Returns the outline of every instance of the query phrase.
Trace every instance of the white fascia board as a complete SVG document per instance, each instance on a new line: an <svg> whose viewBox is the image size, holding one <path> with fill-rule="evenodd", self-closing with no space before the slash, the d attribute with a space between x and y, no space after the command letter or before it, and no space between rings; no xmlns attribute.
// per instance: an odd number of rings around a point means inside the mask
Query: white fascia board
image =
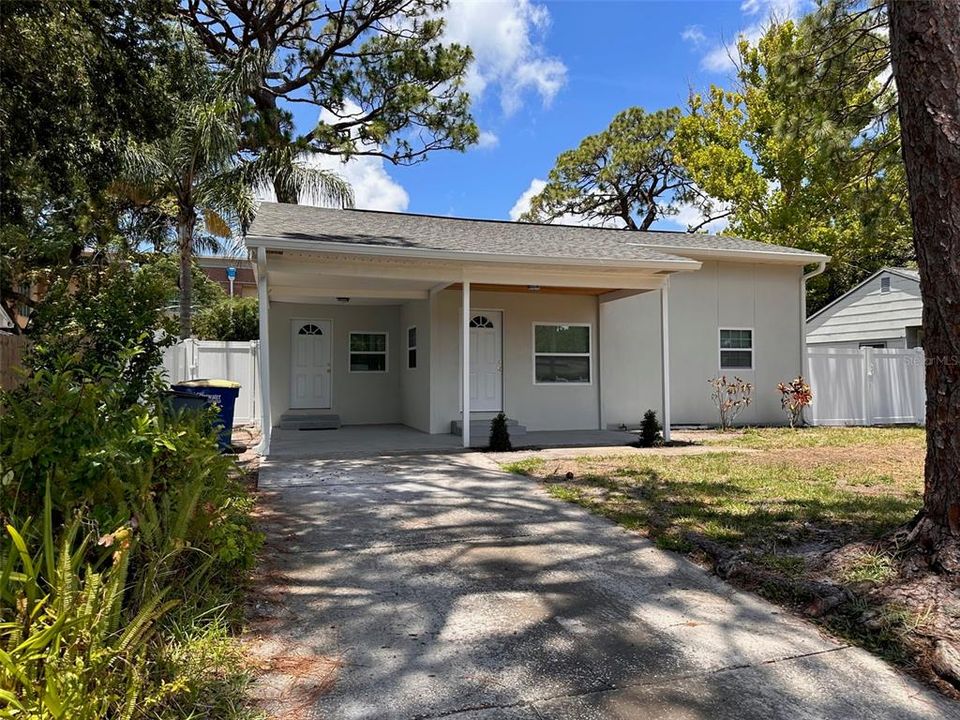
<svg viewBox="0 0 960 720"><path fill-rule="evenodd" d="M359 245L351 243L321 242L259 236L248 236L243 240L248 248L264 247L273 250L286 250L322 254L346 254L393 258L415 258L461 262L480 262L514 264L529 264L632 268L669 270L673 271L698 270L702 264L694 259L676 257L660 260L577 258L451 251L420 248L397 248L375 245Z"/></svg>
<svg viewBox="0 0 960 720"><path fill-rule="evenodd" d="M817 263L831 261L831 256L813 253L801 254L790 252L758 250L741 250L712 248L689 248L666 245L654 245L647 243L634 243L638 246L699 260L724 260L733 261L744 260L759 263L765 263L788 264L802 266Z"/></svg>

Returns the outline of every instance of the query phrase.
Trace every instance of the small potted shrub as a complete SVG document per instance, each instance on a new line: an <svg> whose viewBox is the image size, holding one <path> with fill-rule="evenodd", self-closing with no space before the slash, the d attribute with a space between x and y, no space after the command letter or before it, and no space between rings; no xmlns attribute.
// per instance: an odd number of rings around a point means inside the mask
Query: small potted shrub
<svg viewBox="0 0 960 720"><path fill-rule="evenodd" d="M640 427L639 440L640 447L652 447L661 443L662 439L661 433L662 427L657 418L656 412L652 409L648 409L645 413Z"/></svg>
<svg viewBox="0 0 960 720"><path fill-rule="evenodd" d="M507 425L507 416L501 411L491 422L491 429L488 449L492 452L506 452L512 450L512 446Z"/></svg>

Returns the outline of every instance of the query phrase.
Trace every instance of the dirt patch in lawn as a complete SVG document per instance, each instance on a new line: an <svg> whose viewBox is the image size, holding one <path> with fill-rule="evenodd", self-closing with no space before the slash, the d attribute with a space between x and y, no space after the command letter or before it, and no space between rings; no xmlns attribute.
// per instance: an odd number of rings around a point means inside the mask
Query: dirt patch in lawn
<svg viewBox="0 0 960 720"><path fill-rule="evenodd" d="M911 521L922 503L924 444L922 431L908 428L817 428L799 431L768 429L723 434L716 452L688 456L647 455L570 457L526 457L503 466L506 470L538 479L552 496L581 505L652 539L661 547L686 553L732 582L816 619L832 632L884 656L949 695L960 700L960 684L938 669L937 651L960 646L960 589L956 578L936 574L909 555L901 554L893 531ZM731 447L752 449L750 453L729 452Z"/></svg>

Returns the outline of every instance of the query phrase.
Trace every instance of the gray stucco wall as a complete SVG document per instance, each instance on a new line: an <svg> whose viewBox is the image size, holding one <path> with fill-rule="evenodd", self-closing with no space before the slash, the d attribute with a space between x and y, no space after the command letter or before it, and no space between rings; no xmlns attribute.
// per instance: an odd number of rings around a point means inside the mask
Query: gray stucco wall
<svg viewBox="0 0 960 720"><path fill-rule="evenodd" d="M709 379L723 373L719 367L719 328L752 328L754 341L754 369L726 373L754 384L753 402L738 419L742 424L782 424L785 420L776 387L779 382L793 378L800 372L800 268L757 264L704 262L700 271L676 274L670 279L669 308L671 375L671 412L673 424L717 424L717 412L710 399ZM662 412L660 381L660 295L658 291L608 303L601 310L604 416L604 426L638 423L647 407Z"/></svg>
<svg viewBox="0 0 960 720"><path fill-rule="evenodd" d="M653 292L602 304L594 296L472 292L472 309L487 309L503 311L503 411L532 430L588 429L638 423L647 408L662 412L660 356L660 292ZM392 306L271 304L271 413L275 424L290 405L290 328L292 319L331 319L333 326L332 409L345 424L402 423L426 432L445 433L460 415L459 323L461 293L455 289L440 292L432 299ZM783 424L784 419L775 385L800 373L800 268L756 264L704 262L701 271L673 275L670 287L671 399L673 424L715 424L717 419L706 380L719 374L719 327L754 329L754 369L735 373L755 385L753 404L739 418L745 424ZM536 385L533 381L533 326L534 322L589 323L593 348L592 384L586 385ZM387 331L390 337L387 374L348 373L348 335L351 330ZM412 324L418 328L418 368L407 369L406 332Z"/></svg>
<svg viewBox="0 0 960 720"><path fill-rule="evenodd" d="M430 414L431 392L430 388L431 316L430 301L410 301L400 308L400 394L402 423L425 432L430 432ZM417 327L417 365L415 369L408 368L407 335L409 327Z"/></svg>
<svg viewBox="0 0 960 720"><path fill-rule="evenodd" d="M400 308L395 306L330 305L296 304L272 302L270 306L270 363L271 417L274 425L278 423L282 414L290 407L291 324L294 319L331 320L333 336L332 348L331 413L339 414L343 424L401 423L400 381L401 367L406 364L401 352ZM384 373L349 373L349 331L384 331L388 333L388 371Z"/></svg>
<svg viewBox="0 0 960 720"><path fill-rule="evenodd" d="M776 385L801 373L800 268L774 265L706 262L698 272L678 275L671 279L670 294L671 388L672 414L674 423L717 423L717 412L709 398L708 379L722 373L719 367L719 328L753 328L754 369L750 371L727 371L726 375L737 375L754 385L753 402L740 416L739 422L745 424L783 424L785 419Z"/></svg>
<svg viewBox="0 0 960 720"><path fill-rule="evenodd" d="M659 291L651 291L641 295L600 304L600 357L602 372L602 391L603 427L636 426L647 409L654 409L662 421L661 338L661 307Z"/></svg>
<svg viewBox="0 0 960 720"><path fill-rule="evenodd" d="M599 427L599 391L597 357L597 298L592 296L561 295L526 293L472 292L471 309L501 310L503 314L503 385L504 413L532 430L595 429ZM533 381L533 326L535 322L590 323L594 365L591 385L536 385ZM459 290L446 290L435 298L433 344L433 404L431 432L448 432L452 421L460 418L459 377L459 331L461 295Z"/></svg>

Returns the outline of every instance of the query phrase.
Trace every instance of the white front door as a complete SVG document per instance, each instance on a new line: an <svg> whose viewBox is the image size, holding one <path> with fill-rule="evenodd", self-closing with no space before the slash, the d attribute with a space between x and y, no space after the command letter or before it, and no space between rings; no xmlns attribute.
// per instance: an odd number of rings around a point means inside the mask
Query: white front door
<svg viewBox="0 0 960 720"><path fill-rule="evenodd" d="M470 372L471 412L502 411L502 313L498 311L477 310L472 313L470 323Z"/></svg>
<svg viewBox="0 0 960 720"><path fill-rule="evenodd" d="M331 364L331 322L323 320L293 320L291 330L291 408L330 408Z"/></svg>

